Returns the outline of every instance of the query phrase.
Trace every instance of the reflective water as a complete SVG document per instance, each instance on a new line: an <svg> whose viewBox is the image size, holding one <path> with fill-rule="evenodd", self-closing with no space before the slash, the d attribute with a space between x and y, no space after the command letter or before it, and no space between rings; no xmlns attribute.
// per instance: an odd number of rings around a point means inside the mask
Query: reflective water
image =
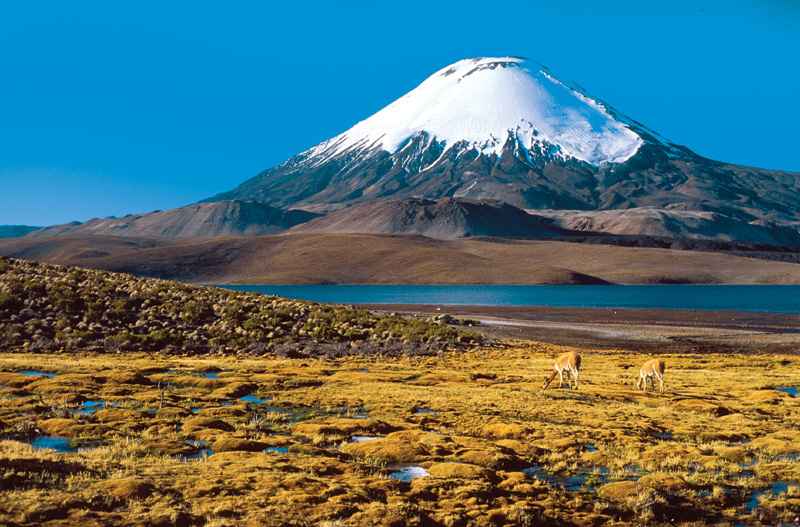
<svg viewBox="0 0 800 527"><path fill-rule="evenodd" d="M629 286L465 285L232 285L225 288L320 302L351 304L432 304L455 305L522 306L652 308L752 311L783 313L800 313L800 286L750 285L643 285Z"/></svg>
<svg viewBox="0 0 800 527"><path fill-rule="evenodd" d="M25 376L32 377L41 377L52 378L58 375L54 372L50 372L38 370L22 370L17 372Z"/></svg>
<svg viewBox="0 0 800 527"><path fill-rule="evenodd" d="M265 399L251 394L252 395L246 395L238 399L241 401L250 404L259 405L267 403L270 399L269 398Z"/></svg>
<svg viewBox="0 0 800 527"><path fill-rule="evenodd" d="M75 452L77 449L71 445L70 439L68 438L56 436L41 436L34 438L31 442L31 446L35 449L48 449L63 453Z"/></svg>
<svg viewBox="0 0 800 527"><path fill-rule="evenodd" d="M412 480L429 476L429 473L423 467L411 465L398 465L390 468L389 477L400 481L408 482Z"/></svg>
<svg viewBox="0 0 800 527"><path fill-rule="evenodd" d="M360 443L369 442L381 439L381 436L358 435L351 435L351 442L356 443Z"/></svg>
<svg viewBox="0 0 800 527"><path fill-rule="evenodd" d="M77 413L85 415L90 415L94 414L97 410L105 408L107 404L105 400L87 400L82 403L80 408L77 411Z"/></svg>
<svg viewBox="0 0 800 527"><path fill-rule="evenodd" d="M763 496L769 494L776 496L787 493L788 491L789 483L785 481L776 481L768 489L761 489L753 492L748 499L745 506L748 512L753 512L759 507L759 499Z"/></svg>
<svg viewBox="0 0 800 527"><path fill-rule="evenodd" d="M208 447L208 442L201 440L188 440L186 443L196 449L195 451L187 454L183 454L178 457L184 460L198 460L205 459L213 455L214 451Z"/></svg>

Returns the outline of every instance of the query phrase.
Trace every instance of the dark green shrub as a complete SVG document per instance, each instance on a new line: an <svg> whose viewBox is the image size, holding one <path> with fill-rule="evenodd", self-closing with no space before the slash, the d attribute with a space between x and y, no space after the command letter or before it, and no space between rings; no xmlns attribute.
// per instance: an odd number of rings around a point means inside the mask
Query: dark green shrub
<svg viewBox="0 0 800 527"><path fill-rule="evenodd" d="M190 324L201 324L208 321L214 317L214 312L209 304L199 301L190 301L183 305L183 306L180 316L186 322Z"/></svg>
<svg viewBox="0 0 800 527"><path fill-rule="evenodd" d="M85 309L85 303L82 297L72 288L57 288L51 295L53 305L59 310L71 315L75 315L82 314Z"/></svg>
<svg viewBox="0 0 800 527"><path fill-rule="evenodd" d="M0 311L14 311L22 308L22 303L18 296L13 293L9 292L0 291Z"/></svg>

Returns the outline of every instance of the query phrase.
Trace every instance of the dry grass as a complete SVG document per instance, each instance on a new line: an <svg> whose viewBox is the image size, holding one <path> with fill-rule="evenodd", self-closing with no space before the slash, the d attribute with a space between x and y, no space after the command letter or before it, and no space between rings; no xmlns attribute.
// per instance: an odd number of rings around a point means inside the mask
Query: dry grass
<svg viewBox="0 0 800 527"><path fill-rule="evenodd" d="M774 390L774 387L800 385L795 356L667 355L667 393L637 393L633 385L643 355L584 350L580 391L539 388L554 356L565 349L553 346L519 342L514 348L426 358L335 360L176 358L162 355L84 356L0 355L0 522L24 525L92 524L251 525L537 525L747 523L791 522L800 514L800 399ZM25 443L38 433L68 437L88 449L64 454L32 449ZM387 477L395 463L424 466L432 475L406 484ZM75 413L83 400L107 400L107 407L92 414ZM184 460L199 449L186 440L205 441L215 452L210 457ZM52 379L29 378L14 372L21 369L41 369L59 374ZM263 405L245 404L236 398L245 391L271 400ZM755 491L769 489L776 480L788 486L754 496L759 506L747 510ZM373 435L381 439L349 444L350 435ZM217 380L204 379L199 372L221 369ZM288 451L261 452L267 446L288 448ZM535 478L522 472L536 464Z"/></svg>

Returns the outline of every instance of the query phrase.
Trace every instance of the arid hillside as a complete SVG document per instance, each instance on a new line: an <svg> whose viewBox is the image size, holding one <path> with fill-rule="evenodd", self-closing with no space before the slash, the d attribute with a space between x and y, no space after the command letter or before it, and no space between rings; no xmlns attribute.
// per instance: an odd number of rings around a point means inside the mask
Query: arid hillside
<svg viewBox="0 0 800 527"><path fill-rule="evenodd" d="M220 236L273 234L312 219L317 215L299 210L281 210L259 203L239 201L221 201L212 203L195 204L169 210L111 218L93 219L84 223L76 222L43 228L31 233L31 236L46 237L69 235L106 235L110 236L175 239L192 238L208 238Z"/></svg>
<svg viewBox="0 0 800 527"><path fill-rule="evenodd" d="M800 265L749 258L724 253L572 243L556 241L531 241L483 238L478 239L439 240L418 236L343 234L296 234L271 236L218 238L209 240L170 241L100 236L16 239L0 241L0 255L25 259L131 273L137 275L207 283L490 283L495 284L684 283L800 284Z"/></svg>

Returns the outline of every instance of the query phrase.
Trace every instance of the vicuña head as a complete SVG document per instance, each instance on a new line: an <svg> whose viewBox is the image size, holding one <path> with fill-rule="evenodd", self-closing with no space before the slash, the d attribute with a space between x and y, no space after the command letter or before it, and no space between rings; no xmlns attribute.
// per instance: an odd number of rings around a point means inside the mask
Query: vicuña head
<svg viewBox="0 0 800 527"><path fill-rule="evenodd" d="M564 378L564 374L567 373L569 386L572 387L572 382L574 379L574 388L578 389L578 382L581 365L581 355L575 351L571 351L558 356L553 365L553 372L550 376L546 378L542 387L543 390L549 386L556 376L559 376L559 388L563 387Z"/></svg>
<svg viewBox="0 0 800 527"><path fill-rule="evenodd" d="M637 384L637 389L648 390L648 383L652 383L654 391L656 379L659 383L659 391L663 392L664 388L665 360L658 358L656 359L651 359L644 363L640 369Z"/></svg>

